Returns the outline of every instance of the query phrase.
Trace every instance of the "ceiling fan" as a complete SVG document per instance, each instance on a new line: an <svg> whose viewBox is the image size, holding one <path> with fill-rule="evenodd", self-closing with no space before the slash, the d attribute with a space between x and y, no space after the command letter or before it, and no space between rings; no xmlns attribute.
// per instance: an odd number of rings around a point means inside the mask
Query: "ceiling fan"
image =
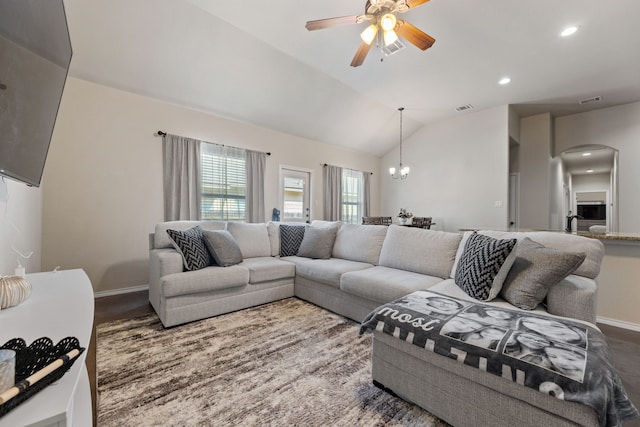
<svg viewBox="0 0 640 427"><path fill-rule="evenodd" d="M306 28L311 31L343 25L358 24L365 22L371 23L361 34L362 41L350 65L356 67L362 65L376 38L384 43L385 48L391 52L398 48L398 35L422 50L430 48L436 40L411 24L396 17L398 13L403 13L427 2L430 0L367 0L365 7L365 14L331 18L310 21L306 22Z"/></svg>

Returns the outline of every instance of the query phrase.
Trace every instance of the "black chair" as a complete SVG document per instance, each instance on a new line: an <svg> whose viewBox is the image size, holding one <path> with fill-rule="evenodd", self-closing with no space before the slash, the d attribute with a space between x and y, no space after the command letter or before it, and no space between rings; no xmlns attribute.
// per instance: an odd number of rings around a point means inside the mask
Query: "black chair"
<svg viewBox="0 0 640 427"><path fill-rule="evenodd" d="M417 217L413 216L411 226L426 229L430 229L430 228L432 224L432 217Z"/></svg>
<svg viewBox="0 0 640 427"><path fill-rule="evenodd" d="M363 217L362 220L362 224L365 225L382 225L382 217L377 216L375 217L369 216L371 217Z"/></svg>

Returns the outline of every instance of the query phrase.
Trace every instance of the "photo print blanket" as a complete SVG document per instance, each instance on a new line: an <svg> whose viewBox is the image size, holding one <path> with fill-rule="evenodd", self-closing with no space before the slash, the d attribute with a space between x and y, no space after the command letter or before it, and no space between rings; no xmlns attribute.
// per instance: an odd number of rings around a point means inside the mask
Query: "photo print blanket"
<svg viewBox="0 0 640 427"><path fill-rule="evenodd" d="M611 427L620 425L623 421L637 417L639 413L627 396L620 379L613 367L605 337L600 331L583 323L565 318L557 318L494 306L485 303L460 300L432 291L418 291L379 307L370 313L361 324L360 335L367 330L377 330L441 355L510 380L563 400L579 402L595 409L600 426Z"/></svg>

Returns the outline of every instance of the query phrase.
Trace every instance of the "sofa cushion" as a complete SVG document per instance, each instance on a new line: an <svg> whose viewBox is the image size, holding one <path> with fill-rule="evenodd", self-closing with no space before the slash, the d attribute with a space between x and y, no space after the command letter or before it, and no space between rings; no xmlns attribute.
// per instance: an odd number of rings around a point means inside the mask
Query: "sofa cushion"
<svg viewBox="0 0 640 427"><path fill-rule="evenodd" d="M248 269L250 277L249 282L250 284L254 284L277 280L288 279L293 279L295 275L295 264L272 257L256 257L244 260L240 265Z"/></svg>
<svg viewBox="0 0 640 427"><path fill-rule="evenodd" d="M243 258L240 249L232 235L226 230L207 230L203 232L204 242L216 264L223 267L234 265L242 262Z"/></svg>
<svg viewBox="0 0 640 427"><path fill-rule="evenodd" d="M369 263L374 265L378 265L382 246L389 227L380 225L364 225L343 223L338 230L332 252L333 257Z"/></svg>
<svg viewBox="0 0 640 427"><path fill-rule="evenodd" d="M379 265L387 267L410 271L445 278L449 276L461 237L460 233L454 233L394 225L390 225L388 229L380 254Z"/></svg>
<svg viewBox="0 0 640 427"><path fill-rule="evenodd" d="M526 232L507 232L483 230L478 232L498 239L515 238L519 240L527 237L549 248L574 252L584 252L586 255L584 262L572 273L574 274L594 279L598 276L604 255L604 244L598 239L584 237L561 232L538 231ZM453 278L455 271L452 271L451 279Z"/></svg>
<svg viewBox="0 0 640 427"><path fill-rule="evenodd" d="M271 256L271 245L267 229L266 223L252 223L230 222L227 225L227 230L232 234L240 249L244 259L249 258L256 257Z"/></svg>
<svg viewBox="0 0 640 427"><path fill-rule="evenodd" d="M296 256L294 257L287 257L283 260L289 261L294 263L296 267L296 277L301 277L332 286L336 288L340 288L340 279L343 274L351 271L355 271L373 267L371 264L335 258L327 259L314 259Z"/></svg>
<svg viewBox="0 0 640 427"><path fill-rule="evenodd" d="M271 247L271 256L280 256L280 233L279 222L269 221L267 224L267 229Z"/></svg>
<svg viewBox="0 0 640 427"><path fill-rule="evenodd" d="M202 229L198 226L185 230L179 230L167 229L166 231L170 238L175 248L182 256L184 266L186 270L191 271L202 269L210 265L210 257L204 242Z"/></svg>
<svg viewBox="0 0 640 427"><path fill-rule="evenodd" d="M162 292L164 297L171 297L245 286L249 283L249 269L236 265L228 267L211 266L201 270L171 274L162 277L161 282Z"/></svg>
<svg viewBox="0 0 640 427"><path fill-rule="evenodd" d="M568 252L546 247L526 237L519 241L515 249L516 258L507 276L500 294L503 298L521 309L532 310L542 303L550 288L570 274L584 261L586 254L578 252Z"/></svg>
<svg viewBox="0 0 640 427"><path fill-rule="evenodd" d="M160 223L156 225L153 237L154 245L153 244L154 249L169 248L174 247L170 238L167 233L167 229L179 230L183 231L198 225L204 230L216 230L225 229L226 225L226 221L216 221L218 220L204 221L181 220L179 221L171 221Z"/></svg>
<svg viewBox="0 0 640 427"><path fill-rule="evenodd" d="M500 240L474 232L467 239L456 269L455 282L467 294L481 301L489 301L498 296L508 272L515 259L515 251L516 239L508 239Z"/></svg>
<svg viewBox="0 0 640 427"><path fill-rule="evenodd" d="M306 227L304 224L300 225L292 225L280 224L280 256L295 256L297 253L304 237Z"/></svg>
<svg viewBox="0 0 640 427"><path fill-rule="evenodd" d="M335 227L320 228L311 226L313 227L306 227L303 238L297 253L297 256L317 259L328 259L332 256L332 251L336 237L337 232L337 228Z"/></svg>
<svg viewBox="0 0 640 427"><path fill-rule="evenodd" d="M348 293L382 304L386 303L415 291L427 289L443 280L442 278L401 270L380 266L357 271L348 272L343 274L340 280L340 289Z"/></svg>
<svg viewBox="0 0 640 427"><path fill-rule="evenodd" d="M317 228L334 228L338 229L343 223L340 221L315 220L313 220L310 225Z"/></svg>

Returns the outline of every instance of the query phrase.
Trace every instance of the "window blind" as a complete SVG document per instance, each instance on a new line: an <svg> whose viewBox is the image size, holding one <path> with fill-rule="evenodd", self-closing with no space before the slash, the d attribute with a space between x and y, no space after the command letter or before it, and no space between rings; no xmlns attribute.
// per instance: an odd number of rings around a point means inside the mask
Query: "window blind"
<svg viewBox="0 0 640 427"><path fill-rule="evenodd" d="M363 216L363 197L364 191L363 172L349 169L343 169L342 176L342 221L344 222L358 224Z"/></svg>
<svg viewBox="0 0 640 427"><path fill-rule="evenodd" d="M203 143L201 155L202 192L201 215L203 220L245 221L247 184L245 167L246 159L246 154L244 149L207 143Z"/></svg>

